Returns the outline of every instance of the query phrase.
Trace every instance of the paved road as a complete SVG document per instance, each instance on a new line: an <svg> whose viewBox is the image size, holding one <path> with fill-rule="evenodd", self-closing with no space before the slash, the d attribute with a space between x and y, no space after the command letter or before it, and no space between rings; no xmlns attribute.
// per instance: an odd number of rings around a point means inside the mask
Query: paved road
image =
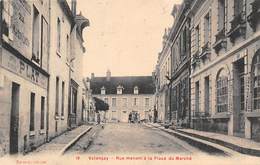
<svg viewBox="0 0 260 165"><path fill-rule="evenodd" d="M144 125L140 124L116 123L110 123L105 125L104 129L96 129L97 131L91 133L81 138L74 147L72 147L70 152L84 153L91 154L102 154L109 153L107 154L125 153L123 154L136 153L167 154L176 153L180 154L182 153L186 155L188 154L197 153L201 152L201 151L174 137L170 135L155 128L150 128ZM95 140L90 144L88 142L91 138Z"/></svg>

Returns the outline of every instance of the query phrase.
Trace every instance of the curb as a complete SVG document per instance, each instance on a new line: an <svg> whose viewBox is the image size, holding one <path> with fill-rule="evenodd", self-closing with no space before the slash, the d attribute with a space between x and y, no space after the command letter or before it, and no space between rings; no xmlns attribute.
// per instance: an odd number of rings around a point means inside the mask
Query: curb
<svg viewBox="0 0 260 165"><path fill-rule="evenodd" d="M72 140L64 147L63 148L59 153L59 155L64 155L65 152L70 148L83 136L92 129L92 126L88 128L77 136Z"/></svg>
<svg viewBox="0 0 260 165"><path fill-rule="evenodd" d="M259 158L260 154L260 150L253 149L249 148L242 147L238 145L224 141L219 139L215 139L213 138L207 137L192 133L187 132L180 130L176 130L177 132L191 136L193 136L207 141L221 145L231 149L240 153L249 155L254 156L258 156Z"/></svg>
<svg viewBox="0 0 260 165"><path fill-rule="evenodd" d="M207 151L205 152L220 154L226 156L231 156L239 154L241 154L237 152L232 150L232 149L224 147L224 146L217 144L204 140L190 136L191 135L186 135L182 133L178 132L174 130L169 129L167 130L159 126L155 126L148 124L148 127L152 127L160 129L160 130L165 132L176 137L177 138L187 142L189 144L202 150L203 151Z"/></svg>

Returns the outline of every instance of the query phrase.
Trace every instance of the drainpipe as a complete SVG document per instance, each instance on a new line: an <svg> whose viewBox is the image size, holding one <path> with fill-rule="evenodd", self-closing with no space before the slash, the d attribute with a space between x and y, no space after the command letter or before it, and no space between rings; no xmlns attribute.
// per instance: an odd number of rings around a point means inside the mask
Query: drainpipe
<svg viewBox="0 0 260 165"><path fill-rule="evenodd" d="M46 120L46 141L49 141L49 117L50 119L49 114L50 116L49 111L50 105L49 101L50 91L49 84L50 86L50 77L49 75L47 86L47 105ZM47 58L48 64L47 69L49 73L50 69L49 67L50 63L50 32L51 20L50 22L51 18L51 0L49 0L49 15L48 22L49 20L48 26L49 24L48 29L48 41L49 39L48 46L48 60Z"/></svg>

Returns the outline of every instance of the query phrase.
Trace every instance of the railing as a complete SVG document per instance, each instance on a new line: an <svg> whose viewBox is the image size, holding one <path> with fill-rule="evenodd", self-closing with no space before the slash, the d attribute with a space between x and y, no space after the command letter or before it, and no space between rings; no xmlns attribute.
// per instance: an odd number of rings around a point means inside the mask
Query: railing
<svg viewBox="0 0 260 165"><path fill-rule="evenodd" d="M215 37L216 37L216 42L220 41L221 40L226 38L225 33L225 28L224 28L218 32Z"/></svg>
<svg viewBox="0 0 260 165"><path fill-rule="evenodd" d="M255 32L256 25L259 20L260 14L260 2L259 0L255 0L255 1L251 3L252 8L252 12L250 14L247 19L250 25L253 29Z"/></svg>
<svg viewBox="0 0 260 165"><path fill-rule="evenodd" d="M259 12L260 6L260 1L259 0L255 0L255 1L251 3L252 7L252 11L255 12Z"/></svg>
<svg viewBox="0 0 260 165"><path fill-rule="evenodd" d="M192 116L196 118L202 118L209 117L210 116L209 112L198 112L194 111Z"/></svg>
<svg viewBox="0 0 260 165"><path fill-rule="evenodd" d="M243 17L243 13L238 14L240 15L235 16L233 20L231 22L231 30L233 30L238 26L241 24L245 23L245 19Z"/></svg>

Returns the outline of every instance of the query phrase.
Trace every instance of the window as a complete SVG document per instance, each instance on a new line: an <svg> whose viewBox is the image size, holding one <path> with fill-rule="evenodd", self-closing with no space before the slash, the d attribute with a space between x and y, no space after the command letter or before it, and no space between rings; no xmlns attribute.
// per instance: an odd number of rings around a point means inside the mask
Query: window
<svg viewBox="0 0 260 165"><path fill-rule="evenodd" d="M138 91L138 87L136 85L134 88L134 94L138 94L139 92Z"/></svg>
<svg viewBox="0 0 260 165"><path fill-rule="evenodd" d="M184 50L183 55L186 55L186 53L188 49L188 41L187 43L188 37L187 39L188 35L187 32L188 34L188 29L186 26L183 31L183 36L182 34L183 38L183 52Z"/></svg>
<svg viewBox="0 0 260 165"><path fill-rule="evenodd" d="M41 53L40 62L43 69L47 69L48 65L48 48L49 48L48 46L49 42L48 29L49 27L47 22L45 18L42 15L41 20Z"/></svg>
<svg viewBox="0 0 260 165"><path fill-rule="evenodd" d="M210 13L208 13L204 18L204 23L205 27L204 25L205 29L204 38L204 43L206 44L210 41L211 35L210 36L211 30L211 20Z"/></svg>
<svg viewBox="0 0 260 165"><path fill-rule="evenodd" d="M208 76L206 77L205 77L204 81L205 85L204 83L205 88L204 93L205 91L204 97L205 101L204 106L206 115L207 114L208 114L210 110L210 85L209 76Z"/></svg>
<svg viewBox="0 0 260 165"><path fill-rule="evenodd" d="M122 94L123 87L120 85L117 87L117 94Z"/></svg>
<svg viewBox="0 0 260 165"><path fill-rule="evenodd" d="M70 44L69 35L67 35L66 40L66 57L67 61L71 62L70 61Z"/></svg>
<svg viewBox="0 0 260 165"><path fill-rule="evenodd" d="M64 99L65 95L65 83L66 82L62 81L62 99L61 97L62 101L61 105L62 103L61 108L61 116L64 116L64 101L65 97Z"/></svg>
<svg viewBox="0 0 260 165"><path fill-rule="evenodd" d="M44 125L45 121L44 123L45 117L45 97L42 96L41 99L41 116L40 125L40 129L44 129Z"/></svg>
<svg viewBox="0 0 260 165"><path fill-rule="evenodd" d="M134 99L133 105L136 106L138 105L138 100L139 99L135 98Z"/></svg>
<svg viewBox="0 0 260 165"><path fill-rule="evenodd" d="M145 106L148 107L149 105L149 98L145 98Z"/></svg>
<svg viewBox="0 0 260 165"><path fill-rule="evenodd" d="M101 94L104 95L106 94L106 90L104 86L101 88Z"/></svg>
<svg viewBox="0 0 260 165"><path fill-rule="evenodd" d="M217 112L227 112L228 110L228 79L227 75L224 71L223 69L222 69L219 74L217 78Z"/></svg>
<svg viewBox="0 0 260 165"><path fill-rule="evenodd" d="M260 54L257 54L254 60L253 61L253 78L252 76L253 80L253 110L260 110Z"/></svg>
<svg viewBox="0 0 260 165"><path fill-rule="evenodd" d="M123 107L127 107L127 98L123 98Z"/></svg>
<svg viewBox="0 0 260 165"><path fill-rule="evenodd" d="M30 131L34 131L35 129L35 122L34 124L35 118L35 93L31 93L30 100Z"/></svg>
<svg viewBox="0 0 260 165"><path fill-rule="evenodd" d="M116 105L116 98L112 98L112 107L115 107Z"/></svg>
<svg viewBox="0 0 260 165"><path fill-rule="evenodd" d="M235 17L239 15L243 12L243 0L234 0L234 15Z"/></svg>
<svg viewBox="0 0 260 165"><path fill-rule="evenodd" d="M36 61L34 62L40 63L40 54L39 50L40 34L40 18L38 10L37 10L34 5L33 8L33 35L32 33L33 37L32 46L33 49L32 54L33 52L32 56L32 60Z"/></svg>
<svg viewBox="0 0 260 165"><path fill-rule="evenodd" d="M59 77L56 77L56 97L55 101L56 99L55 110L55 115L58 116L59 114Z"/></svg>
<svg viewBox="0 0 260 165"><path fill-rule="evenodd" d="M59 17L57 20L57 51L60 52L61 46L61 23Z"/></svg>
<svg viewBox="0 0 260 165"><path fill-rule="evenodd" d="M108 104L110 104L108 102L108 98L104 98L104 102Z"/></svg>
<svg viewBox="0 0 260 165"><path fill-rule="evenodd" d="M226 13L225 4L225 0L218 0L218 31L223 31L221 30L225 29L226 19Z"/></svg>
<svg viewBox="0 0 260 165"><path fill-rule="evenodd" d="M2 30L3 34L11 40L13 40L13 34L11 30L11 18L14 12L13 11L12 1L6 1L8 0L4 1L3 2L3 14L2 12L3 16L2 15L3 19L3 24L2 22L3 26L2 24L3 29Z"/></svg>
<svg viewBox="0 0 260 165"><path fill-rule="evenodd" d="M200 87L199 82L198 80L195 84L195 113L200 111Z"/></svg>
<svg viewBox="0 0 260 165"><path fill-rule="evenodd" d="M195 29L195 33L196 39L195 37L196 41L196 51L199 51L200 47L200 27L198 24L197 27Z"/></svg>

